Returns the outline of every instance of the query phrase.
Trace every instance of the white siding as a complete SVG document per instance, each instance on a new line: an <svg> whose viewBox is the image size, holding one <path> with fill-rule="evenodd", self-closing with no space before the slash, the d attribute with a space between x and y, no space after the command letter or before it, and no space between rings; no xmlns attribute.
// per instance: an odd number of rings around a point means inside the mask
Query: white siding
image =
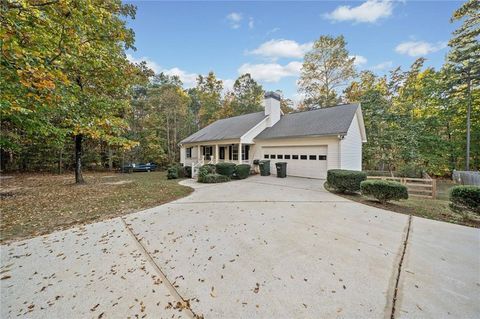
<svg viewBox="0 0 480 319"><path fill-rule="evenodd" d="M267 127L270 127L277 123L281 118L281 114L280 101L274 98L270 97L266 99L264 99L263 103L265 111L265 115L268 115L267 120Z"/></svg>
<svg viewBox="0 0 480 319"><path fill-rule="evenodd" d="M348 131L344 138L340 143L340 165L342 169L358 170L362 170L362 140L359 123L357 115L355 115L350 126Z"/></svg>
<svg viewBox="0 0 480 319"><path fill-rule="evenodd" d="M188 145L182 145L180 148L180 163L184 164L185 165L191 165L192 162L197 162L198 160L198 150L197 145L190 144ZM188 148L191 147L192 149L191 156L192 154L191 158L186 158L186 148Z"/></svg>
<svg viewBox="0 0 480 319"><path fill-rule="evenodd" d="M268 122L268 117L267 117L260 122L251 129L241 137L241 142L244 143L248 144L252 143L254 138L267 128Z"/></svg>
<svg viewBox="0 0 480 319"><path fill-rule="evenodd" d="M186 148L182 146L181 148L180 146L180 163L185 164L186 156Z"/></svg>

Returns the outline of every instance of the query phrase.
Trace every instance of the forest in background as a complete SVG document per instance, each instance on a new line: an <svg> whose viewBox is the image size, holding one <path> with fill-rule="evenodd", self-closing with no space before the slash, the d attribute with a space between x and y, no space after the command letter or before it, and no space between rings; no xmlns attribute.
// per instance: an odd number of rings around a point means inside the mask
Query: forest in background
<svg viewBox="0 0 480 319"><path fill-rule="evenodd" d="M166 166L179 160L178 143L187 136L218 119L254 112L262 111L263 88L248 74L241 75L235 82L232 90L225 90L223 83L213 72L198 76L195 88L185 88L178 77L153 73L144 63L134 64L127 60L125 50L134 48L134 33L125 26L125 18L135 16L135 7L115 0L88 0L71 4L61 1L40 5L34 1L2 3L1 30L0 34L2 55L0 75L1 117L0 147L2 171L38 171L61 172L74 169L77 182L82 182L81 168L96 169L114 169L131 162L153 162ZM448 176L453 169L479 170L480 164L480 90L479 1L469 0L453 13L452 22L460 23L450 41L444 65L438 70L425 66L425 58L417 59L408 70L392 69L387 75L379 76L370 70L357 71L346 47L346 40L342 37L320 36L305 56L298 88L306 99L294 107L292 100L283 99L281 104L284 114L344 103L360 102L364 115L368 142L364 144L363 165L365 170L424 171L437 176ZM467 135L471 139L467 148Z"/></svg>

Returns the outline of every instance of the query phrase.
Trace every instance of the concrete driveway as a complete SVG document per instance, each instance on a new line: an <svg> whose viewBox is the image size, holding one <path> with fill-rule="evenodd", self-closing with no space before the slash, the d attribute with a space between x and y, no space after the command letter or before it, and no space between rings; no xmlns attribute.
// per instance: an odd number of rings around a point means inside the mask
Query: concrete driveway
<svg viewBox="0 0 480 319"><path fill-rule="evenodd" d="M199 184L190 180L182 182L197 189L192 195L174 202L134 214L1 247L1 318L114 318L119 317L176 318L180 317L235 318L392 318L414 318L474 318L480 315L480 230L472 228L406 216L352 202L325 191L321 180L254 176L245 180L219 184Z"/></svg>

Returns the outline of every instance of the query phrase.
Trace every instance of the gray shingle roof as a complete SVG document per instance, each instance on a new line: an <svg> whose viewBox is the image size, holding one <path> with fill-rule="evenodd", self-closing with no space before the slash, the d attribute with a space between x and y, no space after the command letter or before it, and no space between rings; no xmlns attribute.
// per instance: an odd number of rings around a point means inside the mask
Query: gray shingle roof
<svg viewBox="0 0 480 319"><path fill-rule="evenodd" d="M181 141L180 143L188 143L219 140L234 139L239 138L242 136L257 124L266 117L263 111L262 112L252 113L220 120L213 123L193 134Z"/></svg>
<svg viewBox="0 0 480 319"><path fill-rule="evenodd" d="M254 139L267 139L285 137L296 137L313 135L317 136L322 135L330 135L345 134L348 130L359 104L348 104L302 112L286 114L273 126L264 130Z"/></svg>

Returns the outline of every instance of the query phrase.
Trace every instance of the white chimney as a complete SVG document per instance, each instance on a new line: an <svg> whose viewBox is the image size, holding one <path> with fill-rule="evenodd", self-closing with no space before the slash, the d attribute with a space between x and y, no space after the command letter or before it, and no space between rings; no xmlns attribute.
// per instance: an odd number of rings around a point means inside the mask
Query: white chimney
<svg viewBox="0 0 480 319"><path fill-rule="evenodd" d="M281 97L278 93L274 92L266 92L265 95L264 99L264 103L265 115L269 117L268 121L267 122L267 126L270 127L272 126L280 120L281 114L280 103Z"/></svg>

